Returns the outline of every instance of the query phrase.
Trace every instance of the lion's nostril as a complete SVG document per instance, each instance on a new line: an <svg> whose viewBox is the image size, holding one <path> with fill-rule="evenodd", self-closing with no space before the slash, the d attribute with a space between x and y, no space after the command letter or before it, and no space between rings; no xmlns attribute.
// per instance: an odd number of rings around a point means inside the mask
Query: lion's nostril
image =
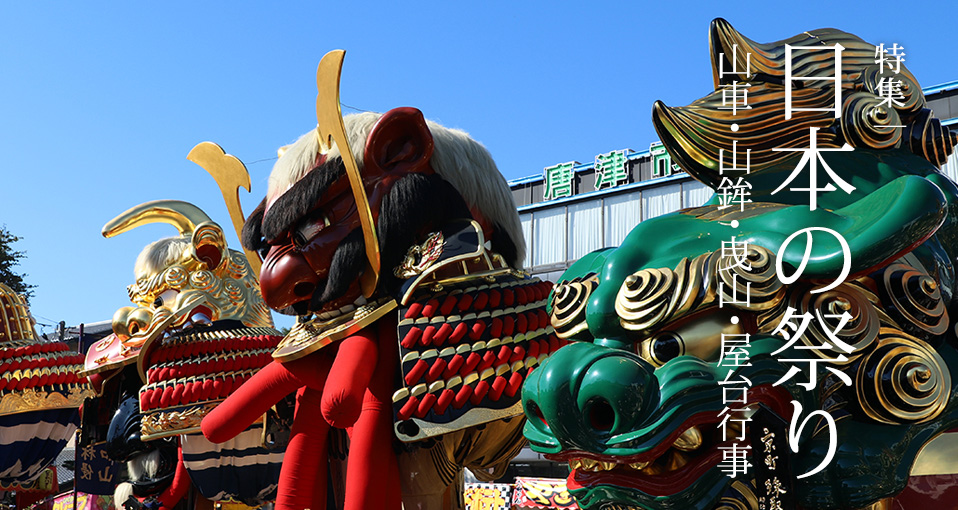
<svg viewBox="0 0 958 510"><path fill-rule="evenodd" d="M608 432L613 429L615 422L615 412L611 405L604 399L597 399L589 406L588 413L588 417L590 425L594 430L602 432Z"/></svg>
<svg viewBox="0 0 958 510"><path fill-rule="evenodd" d="M548 424L543 414L540 409L534 401L529 400L526 404L526 408L527 412L538 418L543 424L543 425L548 426Z"/></svg>
<svg viewBox="0 0 958 510"><path fill-rule="evenodd" d="M301 297L308 297L312 295L315 290L316 286L313 282L298 282L294 287L293 291L296 296Z"/></svg>

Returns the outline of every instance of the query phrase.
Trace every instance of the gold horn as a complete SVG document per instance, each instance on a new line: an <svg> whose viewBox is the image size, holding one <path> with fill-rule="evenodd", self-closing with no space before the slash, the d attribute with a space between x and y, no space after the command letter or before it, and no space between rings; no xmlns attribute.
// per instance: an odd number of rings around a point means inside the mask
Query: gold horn
<svg viewBox="0 0 958 510"><path fill-rule="evenodd" d="M104 237L109 238L143 225L155 223L167 223L176 227L181 235L191 235L197 225L205 222L214 223L203 211L194 205L186 202L175 200L158 200L141 204L130 209L119 215L104 225L101 232Z"/></svg>
<svg viewBox="0 0 958 510"><path fill-rule="evenodd" d="M349 146L341 114L339 90L341 72L345 50L332 50L323 57L317 69L317 82L318 94L316 104L317 122L317 133L321 151L328 152L335 141L340 151L360 218L365 244L367 267L360 279L363 294L367 297L372 295L377 285L380 268L380 257L378 240L372 215L359 170Z"/></svg>
<svg viewBox="0 0 958 510"><path fill-rule="evenodd" d="M214 179L219 187L225 202L238 238L242 240L242 229L245 222L245 218L239 198L240 187L251 192L250 176L244 164L236 157L228 154L217 144L210 142L201 142L190 150L187 159L197 164L206 170ZM261 263L258 255L254 252L243 248L254 274L259 275Z"/></svg>

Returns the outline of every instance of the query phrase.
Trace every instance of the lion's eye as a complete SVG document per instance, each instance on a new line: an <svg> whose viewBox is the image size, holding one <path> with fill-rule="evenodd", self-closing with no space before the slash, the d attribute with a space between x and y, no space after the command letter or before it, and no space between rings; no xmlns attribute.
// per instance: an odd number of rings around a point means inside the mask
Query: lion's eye
<svg viewBox="0 0 958 510"><path fill-rule="evenodd" d="M179 291L172 289L168 289L155 298L153 305L153 309L159 308L165 306L169 307L173 304Z"/></svg>
<svg viewBox="0 0 958 510"><path fill-rule="evenodd" d="M659 332L641 342L636 349L639 355L657 367L679 356L690 355L709 362L719 361L724 337L730 342L740 338L747 339L744 328L738 317L734 317L729 312L717 310L688 321L669 324L670 330Z"/></svg>
<svg viewBox="0 0 958 510"><path fill-rule="evenodd" d="M656 366L660 366L677 357L685 354L685 345L681 336L675 332L669 331L664 331L657 334L650 339L643 342L640 354Z"/></svg>

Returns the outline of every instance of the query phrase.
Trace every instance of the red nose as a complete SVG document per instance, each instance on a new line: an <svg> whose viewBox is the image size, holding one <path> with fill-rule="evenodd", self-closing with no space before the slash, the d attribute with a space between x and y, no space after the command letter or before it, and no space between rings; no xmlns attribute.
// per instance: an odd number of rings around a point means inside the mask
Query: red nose
<svg viewBox="0 0 958 510"><path fill-rule="evenodd" d="M267 305L274 309L282 309L302 301L308 301L312 296L320 279L304 258L291 244L271 247L263 264L260 276L260 284L263 297Z"/></svg>

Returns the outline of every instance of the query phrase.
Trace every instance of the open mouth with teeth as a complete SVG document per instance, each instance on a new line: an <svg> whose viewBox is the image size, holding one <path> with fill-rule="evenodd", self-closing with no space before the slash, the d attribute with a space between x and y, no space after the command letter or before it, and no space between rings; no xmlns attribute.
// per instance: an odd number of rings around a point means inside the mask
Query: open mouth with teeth
<svg viewBox="0 0 958 510"><path fill-rule="evenodd" d="M685 393L682 399L664 403L640 425L621 434L614 435L588 449L564 447L554 453L544 453L548 459L568 463L571 471L566 483L581 508L653 508L666 510L692 508L710 508L726 491L734 481L722 468L724 453L732 447L747 448L752 444L750 420L760 405L779 417L788 417L791 409L792 393L765 380L749 389L747 404L736 404L739 409L732 412L723 426L720 405L722 398L706 385Z"/></svg>
<svg viewBox="0 0 958 510"><path fill-rule="evenodd" d="M180 314L179 320L174 323L174 325L164 331L164 338L176 335L196 327L204 327L209 326L212 322L211 317L214 313L205 306L198 306L185 313Z"/></svg>
<svg viewBox="0 0 958 510"><path fill-rule="evenodd" d="M573 490L605 485L636 489L652 496L671 496L684 490L710 470L718 466L722 459L722 448L737 444L741 447L747 446L749 429L738 422L730 421L726 427L721 427L715 413L704 412L694 416L681 425L660 444L644 453L628 456L601 455L590 452L570 451L557 455L547 455L550 459L567 461L572 471L568 480L568 489Z"/></svg>

